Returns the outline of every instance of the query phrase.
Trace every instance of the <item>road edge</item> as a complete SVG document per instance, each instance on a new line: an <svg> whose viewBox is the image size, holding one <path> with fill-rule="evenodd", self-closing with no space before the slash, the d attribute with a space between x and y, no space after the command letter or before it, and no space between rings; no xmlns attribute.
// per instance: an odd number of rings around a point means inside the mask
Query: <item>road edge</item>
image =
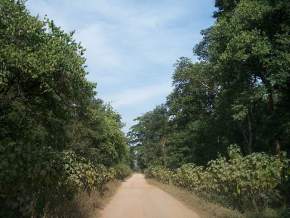
<svg viewBox="0 0 290 218"><path fill-rule="evenodd" d="M208 202L198 197L194 194L178 187L168 184L164 184L157 181L157 180L145 178L148 183L148 184L153 185L157 187L166 192L181 202L188 207L193 210L202 218L243 218L244 216L240 213L237 211L232 210L210 202Z"/></svg>

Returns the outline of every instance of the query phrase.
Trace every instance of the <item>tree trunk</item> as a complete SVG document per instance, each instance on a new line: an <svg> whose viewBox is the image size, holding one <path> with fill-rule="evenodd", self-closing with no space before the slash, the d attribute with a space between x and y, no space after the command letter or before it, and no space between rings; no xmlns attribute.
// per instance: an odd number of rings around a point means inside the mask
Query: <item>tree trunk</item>
<svg viewBox="0 0 290 218"><path fill-rule="evenodd" d="M281 148L280 141L281 140L277 139L275 140L276 152L279 156L281 153Z"/></svg>
<svg viewBox="0 0 290 218"><path fill-rule="evenodd" d="M248 145L247 150L249 154L251 154L253 150L253 133L252 122L250 114L248 116L248 120L247 118L248 122Z"/></svg>
<svg viewBox="0 0 290 218"><path fill-rule="evenodd" d="M266 76L261 75L262 82L264 83L268 91L268 108L270 115L273 115L274 113L274 103L273 92L273 88L271 84L269 82L265 77ZM275 150L277 154L280 154L281 146L279 138L279 136L275 136L274 140L274 144Z"/></svg>
<svg viewBox="0 0 290 218"><path fill-rule="evenodd" d="M253 151L253 147L255 139L255 128L253 126L253 118L254 120L253 111L253 107L255 107L255 105L250 105L248 115L248 133L249 131L248 138L249 136L248 143L248 151L250 155Z"/></svg>

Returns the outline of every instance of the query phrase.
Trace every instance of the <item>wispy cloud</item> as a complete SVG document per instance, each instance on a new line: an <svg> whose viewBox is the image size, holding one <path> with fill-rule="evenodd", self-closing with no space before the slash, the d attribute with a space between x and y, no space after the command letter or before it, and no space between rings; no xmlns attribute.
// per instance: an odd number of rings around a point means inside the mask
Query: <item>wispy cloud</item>
<svg viewBox="0 0 290 218"><path fill-rule="evenodd" d="M154 85L148 86L132 89L128 89L120 93L114 94L109 97L112 99L111 103L116 109L120 108L135 107L139 105L140 103L144 104L144 102L149 101L153 98L157 98L161 96L163 96L167 94L171 91L171 87L167 84L163 84L165 85Z"/></svg>
<svg viewBox="0 0 290 218"><path fill-rule="evenodd" d="M99 96L112 103L124 117L124 121L130 125L135 117L154 107L154 105L164 102L166 96L170 91L172 67L176 59L181 56L187 56L192 57L192 47L201 37L199 33L201 29L208 27L213 21L211 15L213 10L214 0L162 0L158 1L150 0L143 1L126 0L28 0L27 5L33 14L38 14L42 17L46 14L66 31L76 30L75 38L87 49L86 55L89 74L88 79L99 84L97 88Z"/></svg>

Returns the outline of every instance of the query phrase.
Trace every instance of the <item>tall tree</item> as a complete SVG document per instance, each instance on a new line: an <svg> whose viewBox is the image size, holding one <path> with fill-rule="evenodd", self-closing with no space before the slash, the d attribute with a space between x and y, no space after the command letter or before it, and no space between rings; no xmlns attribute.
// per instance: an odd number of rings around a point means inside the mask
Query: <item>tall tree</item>
<svg viewBox="0 0 290 218"><path fill-rule="evenodd" d="M216 0L217 10L214 15L217 23L202 32L203 40L195 46L194 52L200 60L196 63L192 63L188 58L180 58L177 62L173 77L174 90L167 98L166 106L168 111L168 124L165 159L166 165L172 168L177 167L184 163L193 162L203 164L216 157L219 153L223 153L230 144L236 144L240 146L243 153L248 154L256 152L280 153L280 150L290 151L290 113L289 109L290 83L290 2L282 0ZM146 144L140 139L141 146ZM147 155L146 148L143 155Z"/></svg>
<svg viewBox="0 0 290 218"><path fill-rule="evenodd" d="M253 144L257 144L258 149L269 150L279 149L280 145L284 149L289 148L287 132L289 128L288 117L289 119L289 107L288 100L290 72L289 71L289 32L290 6L289 1L279 1L244 0L240 1L230 1L235 4L230 13L220 7L217 24L213 26L210 32L204 40L207 40L208 58L215 68L215 72L216 78L220 83L224 90L228 90L233 96L232 106L234 114L236 118L235 114L242 115L238 119L244 123L242 128L247 129L247 135L248 153L255 149ZM254 128L255 122L262 126L263 130ZM260 148L263 146L271 145L271 147ZM259 117L262 111L263 116Z"/></svg>
<svg viewBox="0 0 290 218"><path fill-rule="evenodd" d="M122 126L120 116L109 106L104 104L100 99L96 98L95 85L86 79L87 72L85 66L84 50L80 44L75 42L73 38L73 33L68 34L64 32L50 20L46 19L42 21L37 17L31 16L25 7L24 1L8 0L0 0L0 120L0 217L24 217L41 216L45 208L50 204L55 204L54 198L74 195L79 184L91 182L96 180L95 169L99 163L109 167L128 161L128 153L127 140L121 130ZM85 174L84 178L78 179L82 176L81 172ZM90 178L86 173L90 171Z"/></svg>
<svg viewBox="0 0 290 218"><path fill-rule="evenodd" d="M138 162L140 168L144 168L153 165L165 165L165 147L167 140L166 134L168 126L168 121L167 108L163 105L157 107L152 111L148 112L141 116L136 119L137 123L136 125L132 126L128 135L130 139L131 146L136 146L137 148L136 150L139 163ZM142 158L139 157L141 152Z"/></svg>

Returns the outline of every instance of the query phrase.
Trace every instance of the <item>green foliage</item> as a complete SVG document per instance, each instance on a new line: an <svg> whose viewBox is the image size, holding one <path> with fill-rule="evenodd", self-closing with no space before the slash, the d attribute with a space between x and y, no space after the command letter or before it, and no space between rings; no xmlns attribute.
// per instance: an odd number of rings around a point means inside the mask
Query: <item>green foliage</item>
<svg viewBox="0 0 290 218"><path fill-rule="evenodd" d="M1 185L2 189L1 193L5 200L1 210L2 216L9 217L14 217L17 210L22 216L38 215L43 213L45 208L52 208L64 201L71 200L76 193L84 191L89 192L93 190L102 191L105 184L109 181L115 178L116 174L114 170L109 170L102 165L96 165L92 163L85 158L77 155L73 151L56 152L45 150L36 150L34 155L30 155L29 160L23 158L23 154L17 153L12 153L18 158L13 160L16 164L11 163L9 168L2 164L7 159L2 159L1 164ZM13 209L14 211L7 210L9 208Z"/></svg>
<svg viewBox="0 0 290 218"><path fill-rule="evenodd" d="M138 118L138 123L130 129L134 144L138 145L136 161L146 168L147 175L166 183L170 182L201 194L205 193L228 205L241 209L254 208L260 216L271 217L271 209L267 210L268 206L280 205L286 208L290 201L289 184L289 163L283 151L287 152L288 158L290 153L290 51L290 1L280 0L216 0L214 5L218 8L214 15L216 22L210 27L202 32L203 40L195 46L194 52L200 60L194 63L188 58L182 57L177 61L173 75L173 91L167 98L164 108L164 119L158 119L158 109L153 110ZM231 143L240 147L233 146L227 151ZM166 140L162 141L160 135ZM265 211L261 214L262 207Z"/></svg>
<svg viewBox="0 0 290 218"><path fill-rule="evenodd" d="M123 164L119 164L115 166L114 167L115 173L115 177L120 180L124 180L126 178L131 175L132 171L130 167L127 165Z"/></svg>
<svg viewBox="0 0 290 218"><path fill-rule="evenodd" d="M228 158L221 156L214 160L210 161L206 167L189 164L184 165L174 171L159 166L151 167L146 170L146 176L156 179L164 183L172 183L178 186L194 192L200 195L220 202L226 205L235 207L238 209L243 210L251 208L258 211L262 210L267 207L277 204L281 198L282 193L280 192L279 187L285 179L289 181L290 174L287 175L283 174L283 170L289 169L289 159L279 156L272 156L262 153L255 153L246 156L242 156L238 147L232 145L228 150Z"/></svg>
<svg viewBox="0 0 290 218"><path fill-rule="evenodd" d="M36 17L31 16L26 9L23 1L5 0L0 0L0 124L0 217L41 217L45 211L73 198L79 192L103 191L104 184L117 177L130 174L126 166L113 169L115 165L129 163L129 153L126 139L121 130L122 126L120 115L113 111L111 107L95 97L95 84L89 82L86 78L87 73L85 66L84 50L80 44L75 42L73 38L73 33L68 34L64 32L46 17L43 21Z"/></svg>
<svg viewBox="0 0 290 218"><path fill-rule="evenodd" d="M163 105L157 107L152 111L148 112L142 116L135 119L138 123L136 125L132 126L128 135L129 141L132 147L135 147L134 151L139 168L143 169L148 166L153 164L158 165L164 164L166 160L165 157L165 146L167 139L166 133L168 126L168 119L167 108Z"/></svg>
<svg viewBox="0 0 290 218"><path fill-rule="evenodd" d="M194 63L188 58L183 57L178 59L173 76L173 91L167 98L165 106L167 119L157 125L155 119L157 112L152 111L137 119L138 123L131 131L137 133L146 128L145 140L143 134L135 134L134 142L141 146L145 162L144 166L156 164L172 168L176 168L187 163L194 163L205 165L209 160L214 159L220 154L225 154L228 144L236 144L240 146L242 154L250 154L254 152L265 152L271 154L287 151L289 156L290 129L289 120L290 85L289 56L290 5L289 1L279 0L275 1L247 0L216 0L217 11L215 15L216 19L215 24L202 32L203 40L193 49L200 61ZM159 157L148 161L146 156L151 156L152 152L148 147L157 151L161 147L161 143L153 139L161 134L155 127L163 128L162 136L166 139L163 148L162 162ZM145 123L142 119L151 120ZM154 122L155 126L147 125ZM153 164L153 160L160 161Z"/></svg>
<svg viewBox="0 0 290 218"><path fill-rule="evenodd" d="M170 181L173 175L173 172L170 170L164 167L160 166L152 166L148 168L144 171L144 172L147 178L154 178L166 184L170 183Z"/></svg>

